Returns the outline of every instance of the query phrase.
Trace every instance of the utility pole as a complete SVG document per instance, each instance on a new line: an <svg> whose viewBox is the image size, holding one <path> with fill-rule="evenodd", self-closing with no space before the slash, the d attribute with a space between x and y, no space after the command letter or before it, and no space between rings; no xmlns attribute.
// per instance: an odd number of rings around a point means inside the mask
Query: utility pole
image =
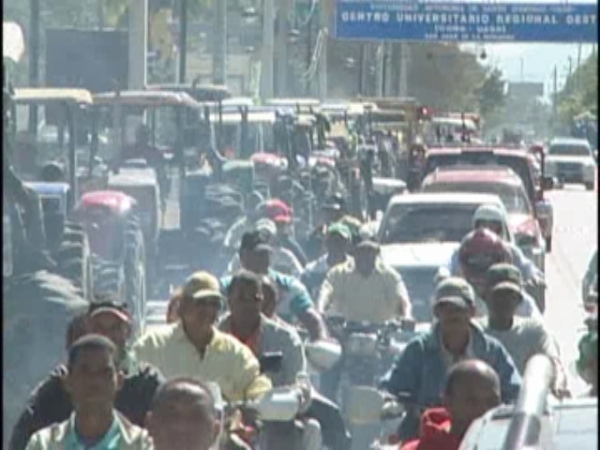
<svg viewBox="0 0 600 450"><path fill-rule="evenodd" d="M319 28L323 34L323 39L320 57L318 64L319 90L319 98L322 102L326 100L328 95L328 89L327 66L328 62L327 55L327 50L329 39L329 5L325 5L322 0L319 4L318 8Z"/></svg>
<svg viewBox="0 0 600 450"><path fill-rule="evenodd" d="M148 15L147 0L132 0L129 4L128 16L129 24L128 34L129 50L128 56L129 66L128 72L129 76L128 85L129 89L145 89L147 80L147 41Z"/></svg>
<svg viewBox="0 0 600 450"><path fill-rule="evenodd" d="M105 26L105 15L104 4L104 0L96 0L97 13L98 23L98 28L99 30L103 30Z"/></svg>
<svg viewBox="0 0 600 450"><path fill-rule="evenodd" d="M188 5L187 4L188 0L180 0L180 9L179 20L180 24L179 41L179 83L184 85L186 78L187 50L187 9Z"/></svg>
<svg viewBox="0 0 600 450"><path fill-rule="evenodd" d="M262 53L261 76L261 95L262 99L268 99L273 97L274 79L274 45L275 5L275 0L264 0L263 6L262 29Z"/></svg>
<svg viewBox="0 0 600 450"><path fill-rule="evenodd" d="M307 72L311 66L312 58L312 54L313 50L312 45L313 35L312 37L313 20L312 16L307 23L307 47L306 64L306 68ZM306 81L306 91L305 93L307 97L311 97L311 78L309 77Z"/></svg>
<svg viewBox="0 0 600 450"><path fill-rule="evenodd" d="M582 54L582 45L580 42L578 46L577 62L576 71L577 74L576 83L578 89L580 86L580 81L581 77L579 72L580 70Z"/></svg>
<svg viewBox="0 0 600 450"><path fill-rule="evenodd" d="M375 72L376 96L381 97L383 96L383 85L384 77L383 73L384 69L384 43L379 43L377 47L376 55L375 68L376 68Z"/></svg>
<svg viewBox="0 0 600 450"><path fill-rule="evenodd" d="M30 24L29 39L30 43L29 58L29 83L31 87L38 87L40 83L40 72L39 68L40 50L40 0L30 0ZM37 106L31 105L29 109L29 133L37 137L37 127L38 121Z"/></svg>
<svg viewBox="0 0 600 450"><path fill-rule="evenodd" d="M214 2L215 8L214 37L215 39L213 46L213 83L217 85L226 85L227 83L226 65L227 57L227 0L219 0Z"/></svg>
<svg viewBox="0 0 600 450"><path fill-rule="evenodd" d="M408 97L408 60L410 56L409 53L409 46L405 43L399 43L400 60L399 75L399 97Z"/></svg>
<svg viewBox="0 0 600 450"><path fill-rule="evenodd" d="M555 65L553 73L553 106L552 121L553 127L556 125L557 115L558 91L558 70L556 65Z"/></svg>
<svg viewBox="0 0 600 450"><path fill-rule="evenodd" d="M364 76L366 61L366 43L360 43L360 51L358 69L358 89L361 96L365 95L365 89L364 82L365 76Z"/></svg>
<svg viewBox="0 0 600 450"><path fill-rule="evenodd" d="M277 21L277 85L276 96L285 96L287 89L288 67L288 55L289 29L288 17L291 6L291 0L280 0Z"/></svg>

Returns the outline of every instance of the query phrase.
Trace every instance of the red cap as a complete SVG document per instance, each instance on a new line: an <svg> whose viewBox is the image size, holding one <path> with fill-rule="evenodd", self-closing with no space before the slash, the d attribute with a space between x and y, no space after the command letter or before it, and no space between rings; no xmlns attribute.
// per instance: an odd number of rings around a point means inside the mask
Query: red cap
<svg viewBox="0 0 600 450"><path fill-rule="evenodd" d="M292 223L292 209L284 202L278 199L273 199L266 202L266 214L269 219L276 223Z"/></svg>

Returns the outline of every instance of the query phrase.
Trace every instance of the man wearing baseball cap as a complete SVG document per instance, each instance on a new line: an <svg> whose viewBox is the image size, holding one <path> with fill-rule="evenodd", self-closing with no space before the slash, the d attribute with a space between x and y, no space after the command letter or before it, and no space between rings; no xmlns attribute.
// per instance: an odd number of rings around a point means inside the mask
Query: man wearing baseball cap
<svg viewBox="0 0 600 450"><path fill-rule="evenodd" d="M518 307L523 300L523 283L520 270L514 265L504 263L494 265L487 270L486 277L487 286L485 299L488 315L480 320L483 330L489 335L501 342L513 359L518 370L522 376L528 361L534 355L539 353L548 356L554 363L557 376L553 386L553 393L558 396L569 395L566 386L566 378L560 358L558 347L555 340L543 324L536 320L515 315Z"/></svg>
<svg viewBox="0 0 600 450"><path fill-rule="evenodd" d="M264 234L256 231L244 234L239 251L239 255L242 268L260 275L268 275L276 284L281 297L277 307L277 313L283 320L290 321L295 317L304 325L313 340L323 339L326 335L325 325L320 315L314 306L311 297L304 285L296 278L279 272L271 268L271 247L267 238ZM221 278L221 288L224 293L228 291L232 279L231 275Z"/></svg>
<svg viewBox="0 0 600 450"><path fill-rule="evenodd" d="M281 246L279 241L276 237L277 233L277 228L274 222L269 219L260 219L256 224L254 229L265 236L271 246L272 256L272 264L275 269L283 273L297 277L301 275L303 269L301 264L293 253L289 250ZM228 267L228 273L233 274L240 270L240 266L239 255L236 254L233 258Z"/></svg>
<svg viewBox="0 0 600 450"><path fill-rule="evenodd" d="M266 218L270 219L275 225L277 231L275 237L277 245L292 252L303 268L306 264L307 260L303 250L293 236L292 232L293 218L293 209L286 203L279 199L272 199L265 202L265 210Z"/></svg>
<svg viewBox="0 0 600 450"><path fill-rule="evenodd" d="M411 309L408 292L401 277L395 270L384 263L381 258L379 244L371 240L365 240L356 247L354 260L349 260L332 268L328 273L322 285L317 303L319 310L323 313L329 309L349 320L361 322L365 321L380 324L398 317L410 317Z"/></svg>
<svg viewBox="0 0 600 450"><path fill-rule="evenodd" d="M88 309L85 334L98 334L110 339L117 349L120 368L124 376L123 387L118 391L114 407L135 425L144 426L146 415L150 409L155 392L166 381L156 368L144 362L137 362L127 349L131 330L131 319L126 305L122 303L112 294L98 296ZM60 365L38 387L32 394L13 432L10 448L12 450L25 448L29 439L36 431L54 424L66 421L73 411L73 406L63 383L67 370L66 366Z"/></svg>
<svg viewBox="0 0 600 450"><path fill-rule="evenodd" d="M221 293L218 280L209 273L200 271L193 274L183 286L179 311L180 321L155 330L148 331L133 347L139 360L153 362L168 378L184 376L218 384L226 398L231 401L240 401L246 399L256 399L272 388L268 378L260 374L259 363L250 350L233 337L218 330L215 326L224 298Z"/></svg>
<svg viewBox="0 0 600 450"><path fill-rule="evenodd" d="M308 264L302 274L301 280L313 295L317 295L328 271L333 267L339 264L347 262L352 258L349 254L352 236L349 228L345 225L341 223L334 223L327 228L326 243L327 253Z"/></svg>
<svg viewBox="0 0 600 450"><path fill-rule="evenodd" d="M453 364L466 359L479 359L490 365L497 373L500 381L501 395L503 403L510 403L516 400L520 389L521 379L512 359L500 342L484 333L482 329L472 320L475 313L475 297L472 287L462 278L449 277L439 282L434 295L433 312L436 319L430 331L412 339L382 381L382 387L392 394L409 393L416 405L426 408L442 406L441 402L446 374ZM399 438L404 441L418 437L419 417L416 411L410 411L399 428Z"/></svg>

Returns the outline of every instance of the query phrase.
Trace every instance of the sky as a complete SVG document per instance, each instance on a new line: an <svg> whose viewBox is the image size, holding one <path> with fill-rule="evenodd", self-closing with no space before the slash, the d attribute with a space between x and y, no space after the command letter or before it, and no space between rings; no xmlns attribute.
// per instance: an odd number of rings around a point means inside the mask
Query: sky
<svg viewBox="0 0 600 450"><path fill-rule="evenodd" d="M487 64L496 67L501 70L508 81L517 82L521 81L532 82L545 82L545 96L549 96L553 87L553 75L554 67L557 66L558 82L558 89L562 86L569 70L569 57L572 58L572 70L574 71L577 65L579 44L534 44L510 43L508 44L492 44L484 46L487 56ZM589 44L582 44L581 49L581 63L591 54L593 46Z"/></svg>
<svg viewBox="0 0 600 450"><path fill-rule="evenodd" d="M508 43L504 44L490 44L484 46L487 56L487 64L499 68L503 73L506 80L513 82L543 82L545 86L545 97L549 97L553 89L553 72L556 65L558 76L558 90L562 87L569 71L569 57L572 57L572 71L576 68L578 58L579 44L548 44L526 43ZM569 0L459 0L465 2L472 1L486 3L517 3L568 4ZM593 48L592 44L582 44L581 49L581 63L592 53ZM576 4L587 3L595 4L598 0L576 0L571 2Z"/></svg>

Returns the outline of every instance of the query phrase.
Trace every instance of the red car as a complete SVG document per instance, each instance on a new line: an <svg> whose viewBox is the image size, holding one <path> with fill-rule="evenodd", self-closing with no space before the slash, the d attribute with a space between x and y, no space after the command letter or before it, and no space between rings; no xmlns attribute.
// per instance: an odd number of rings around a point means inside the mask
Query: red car
<svg viewBox="0 0 600 450"><path fill-rule="evenodd" d="M423 180L421 190L425 192L460 192L494 194L499 196L503 203L507 212L508 227L515 241L534 261L540 269L544 270L544 242L542 232L535 215L535 211L528 196L521 179L511 168L500 166L490 166L486 167L474 166L457 166L437 169Z"/></svg>

